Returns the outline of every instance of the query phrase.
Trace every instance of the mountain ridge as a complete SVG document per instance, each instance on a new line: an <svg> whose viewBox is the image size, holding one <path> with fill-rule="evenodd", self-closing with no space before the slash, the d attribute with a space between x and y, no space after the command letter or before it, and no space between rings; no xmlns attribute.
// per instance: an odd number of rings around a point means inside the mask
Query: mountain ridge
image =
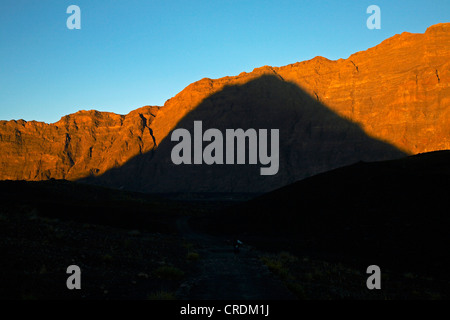
<svg viewBox="0 0 450 320"><path fill-rule="evenodd" d="M91 177L98 177L115 168L119 168L137 156L149 153L158 153L158 147L178 124L201 105L205 108L205 120L209 117L208 112L217 113L217 96L226 89L230 99L221 96L220 107L225 112L237 107L230 105L224 110L227 99L235 103L235 96L240 96L239 104L248 101L248 113L258 112L258 102L270 101L273 105L264 109L273 117L281 117L276 112L286 110L286 104L298 105L299 94L280 87L294 84L318 103L326 107L341 118L361 128L367 136L393 146L406 155L437 150L450 149L450 136L448 130L450 119L450 23L443 23L429 27L424 34L403 33L385 40L376 46L353 54L346 59L332 60L319 56L312 59L280 67L262 66L247 73L215 79L204 78L189 85L175 96L167 100L163 107L145 106L132 111L126 115L90 110L67 115L51 125L43 122L18 120L0 121L0 138L1 158L0 179L22 180L43 180L53 178L75 180ZM303 123L319 135L333 124L318 119ZM356 160L351 157L342 162L331 159L329 165L320 166L306 175L320 172ZM315 106L302 115L292 114L299 119L313 115ZM374 153L374 157L364 160L380 160L389 158L389 152L381 156ZM291 177L298 179L305 177L303 173L293 172ZM281 186L289 181L278 181L272 188ZM286 136L288 140L298 142L300 138ZM314 143L328 143L317 138ZM242 93L242 88L254 94ZM261 88L254 88L253 83L257 83ZM230 122L229 115L222 118ZM347 129L339 128L344 134Z"/></svg>

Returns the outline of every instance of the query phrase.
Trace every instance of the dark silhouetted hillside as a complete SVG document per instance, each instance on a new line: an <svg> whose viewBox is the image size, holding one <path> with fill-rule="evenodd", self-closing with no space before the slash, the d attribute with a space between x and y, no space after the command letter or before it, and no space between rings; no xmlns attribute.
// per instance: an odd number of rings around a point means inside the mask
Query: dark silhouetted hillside
<svg viewBox="0 0 450 320"><path fill-rule="evenodd" d="M278 250L282 249L325 256L330 258L361 263L379 264L384 266L406 270L419 270L438 273L443 275L450 266L450 256L448 248L450 241L450 218L447 193L450 187L450 151L441 151L408 157L399 160L367 163L361 162L308 178L236 206L212 218L197 221L197 225L206 231L223 234L236 234L243 238L256 239L268 248L273 246Z"/></svg>

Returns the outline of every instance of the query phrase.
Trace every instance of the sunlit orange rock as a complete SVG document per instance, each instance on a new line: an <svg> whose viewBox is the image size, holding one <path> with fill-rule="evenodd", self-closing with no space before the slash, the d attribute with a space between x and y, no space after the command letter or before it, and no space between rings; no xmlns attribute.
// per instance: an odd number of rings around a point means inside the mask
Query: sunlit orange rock
<svg viewBox="0 0 450 320"><path fill-rule="evenodd" d="M91 174L100 174L111 168L122 165L131 157L147 152L155 146L150 126L159 108L147 106L133 111L125 116L112 113L93 111L80 111L74 114L65 116L58 122L51 124L33 121L27 122L22 120L16 121L0 121L0 175L1 179L10 179L39 180L53 178L75 180Z"/></svg>
<svg viewBox="0 0 450 320"><path fill-rule="evenodd" d="M158 150L172 130L191 114L196 114L204 120L217 125L239 125L248 120L248 125L278 125L282 134L282 165L285 169L276 179L265 184L252 178L244 171L228 179L217 179L218 175L197 177L201 185L185 177L183 181L193 185L191 191L267 191L307 176L360 160L382 160L394 156L395 152L378 149L355 151L369 142L359 136L358 127L369 137L392 146L407 155L450 148L450 23L433 25L423 34L402 33L386 40L377 46L336 61L332 61L322 57L281 67L265 66L237 76L214 79L206 78L191 84L174 97L166 101L164 107L144 107L124 115L93 111L81 111L64 117L58 122L51 124L29 121L0 121L0 179L38 180L51 178L76 180L88 176L96 177L130 162L130 167L122 172L115 170L116 177L105 176L102 184L145 191L169 190L184 191L178 178L183 172L168 166L167 150ZM302 98L287 85L292 84L306 92L317 105L304 101L309 106L300 113L298 107L302 105ZM327 106L327 119L323 119L324 112L314 112L319 105ZM129 161L143 154L152 155L141 161ZM339 143L329 137L339 136ZM124 183L126 179L135 181L130 184ZM332 120L335 113L340 120ZM246 106L235 106L236 101Z"/></svg>

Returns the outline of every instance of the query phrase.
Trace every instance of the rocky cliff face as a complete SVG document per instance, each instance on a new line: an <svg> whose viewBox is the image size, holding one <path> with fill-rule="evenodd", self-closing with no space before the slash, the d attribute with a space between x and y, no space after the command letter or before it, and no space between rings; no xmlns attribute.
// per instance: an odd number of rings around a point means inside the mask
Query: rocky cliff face
<svg viewBox="0 0 450 320"><path fill-rule="evenodd" d="M2 180L9 179L40 180L52 178L74 180L90 175L101 174L107 170L121 165L134 156L147 152L153 149L155 145L150 126L158 111L159 107L143 107L132 112L125 116L111 113L94 111L80 111L74 114L65 116L58 122L51 124L33 121L27 122L22 120L16 121L0 121L0 176Z"/></svg>
<svg viewBox="0 0 450 320"><path fill-rule="evenodd" d="M382 160L410 154L450 148L450 24L439 24L429 28L424 34L405 33L397 35L366 51L355 53L347 59L332 61L322 57L282 67L263 67L236 76L212 80L206 78L192 84L165 103L164 107L142 107L125 116L95 111L82 111L65 117L53 124L19 121L0 122L0 179L15 179L38 180L51 178L80 179L84 181L143 191L179 192L186 191L268 191L310 175L361 160ZM192 130L194 120L202 120L204 128L244 128L280 129L280 171L276 176L262 177L258 174L260 166L250 165L229 166L219 165L173 165L170 160L170 151L176 143L170 141L170 132L177 127Z"/></svg>

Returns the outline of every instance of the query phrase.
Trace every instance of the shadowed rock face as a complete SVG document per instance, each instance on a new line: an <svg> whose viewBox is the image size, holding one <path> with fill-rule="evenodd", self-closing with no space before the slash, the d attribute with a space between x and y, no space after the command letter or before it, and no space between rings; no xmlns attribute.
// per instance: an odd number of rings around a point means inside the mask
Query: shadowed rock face
<svg viewBox="0 0 450 320"><path fill-rule="evenodd" d="M176 128L186 128L193 136L194 121L201 120L204 132L209 128L217 128L223 133L228 129L279 129L279 170L276 175L266 176L260 175L261 164L208 165L204 164L178 165L172 164L171 151L178 142L170 140L170 134L159 143L155 151L133 158L121 167L112 169L101 176L85 180L90 182L128 189L155 192L265 192L317 173L362 160L374 160L389 159L402 156L402 152L390 145L369 137L362 131L358 125L342 118L312 98L296 85L285 81L276 75L264 73L241 85L227 86L203 100L197 107L188 113L177 123Z"/></svg>
<svg viewBox="0 0 450 320"><path fill-rule="evenodd" d="M404 33L393 37L366 51L357 53L344 60L331 61L321 57L279 68L265 66L237 76L218 79L203 79L190 85L177 95L165 103L164 107L142 107L125 116L93 111L82 111L65 117L53 124L19 121L0 122L0 178L34 180L61 178L75 180L90 176L84 181L135 190L169 192L194 191L268 191L310 175L361 160L380 160L398 157L406 153L416 153L450 148L450 64L450 24L440 24L431 27L423 34ZM208 166L174 166L170 160L170 151L176 143L170 141L170 131L180 127L192 130L194 120L203 120L203 128L234 129L260 128L280 130L280 171L276 176L260 177L259 172L260 165Z"/></svg>

